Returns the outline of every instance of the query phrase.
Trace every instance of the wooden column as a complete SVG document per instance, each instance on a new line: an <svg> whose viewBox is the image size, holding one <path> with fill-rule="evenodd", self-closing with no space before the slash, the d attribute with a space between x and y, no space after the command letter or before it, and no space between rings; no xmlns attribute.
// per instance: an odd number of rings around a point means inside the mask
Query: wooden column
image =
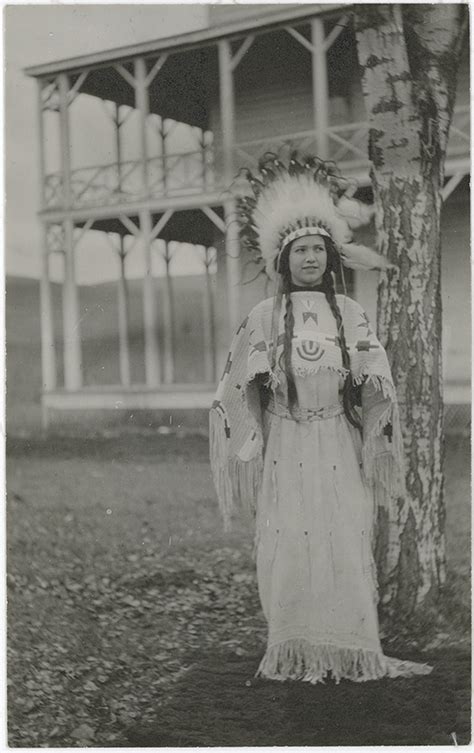
<svg viewBox="0 0 474 753"><path fill-rule="evenodd" d="M145 362L146 384L151 387L158 386L160 382L160 374L159 355L156 326L156 294L153 275L152 276L151 237L152 229L151 216L149 210L141 210L139 214L141 235L143 247L145 274L143 284L144 328L145 350Z"/></svg>
<svg viewBox="0 0 474 753"><path fill-rule="evenodd" d="M124 245L124 238L120 236L119 262L120 264L120 274L117 291L118 297L118 313L119 335L119 358L120 380L122 385L126 387L130 386L131 382L130 357L129 346L129 327L128 304L128 294L126 277L125 272L125 259L126 255Z"/></svg>
<svg viewBox="0 0 474 753"><path fill-rule="evenodd" d="M210 273L210 250L204 247L205 281L205 286L203 294L204 344L205 368L205 381L209 383L214 383L216 376L216 352L215 319L214 292L212 285L212 279Z"/></svg>
<svg viewBox="0 0 474 753"><path fill-rule="evenodd" d="M69 218L63 221L64 235L64 271L63 294L63 327L64 349L64 372L65 388L72 391L80 389L82 385L82 362L80 338L80 320L78 294L75 276L74 241L73 232L74 228L73 221Z"/></svg>
<svg viewBox="0 0 474 753"><path fill-rule="evenodd" d="M42 376L42 391L51 391L55 389L57 384L56 355L52 294L49 270L49 251L47 237L47 225L41 221L41 236L42 240L41 257L40 302L41 338ZM43 81L37 80L37 87L38 158L39 162L39 192L41 209L45 207L45 171L44 146L43 97Z"/></svg>
<svg viewBox="0 0 474 753"><path fill-rule="evenodd" d="M114 128L115 134L116 151L117 163L117 189L120 194L122 186L121 183L121 150L120 127L120 107L117 103L115 106ZM122 236L119 237L122 239Z"/></svg>
<svg viewBox="0 0 474 753"><path fill-rule="evenodd" d="M204 131L202 137L202 147L203 151L202 155L203 163L203 182L205 190L212 190L215 182L214 168L214 145L212 139L212 135L209 131Z"/></svg>
<svg viewBox="0 0 474 753"><path fill-rule="evenodd" d="M65 389L70 390L78 390L82 385L82 363L80 337L80 321L78 295L75 276L74 241L74 226L73 221L69 215L63 220L64 243L63 317L64 357L64 371ZM68 97L70 88L68 74L61 73L58 77L60 128L62 185L65 211L69 213L72 206L71 163L71 151L69 125Z"/></svg>
<svg viewBox="0 0 474 753"><path fill-rule="evenodd" d="M147 127L147 120L149 113L149 96L148 91L145 59L141 57L134 60L135 88L135 106L139 114L140 142L142 169L142 181L144 194L148 194L149 183L148 178L148 150Z"/></svg>
<svg viewBox="0 0 474 753"><path fill-rule="evenodd" d="M41 79L37 79L37 123L38 145L39 184L40 208L45 209L45 180L46 176L44 148L44 131L43 108L43 83Z"/></svg>
<svg viewBox="0 0 474 753"><path fill-rule="evenodd" d="M163 355L164 363L164 383L172 383L174 379L174 345L175 341L174 332L174 317L173 294L173 288L172 279L170 273L170 267L171 257L169 251L169 244L165 242L165 248L164 258L165 262L165 271L163 295L163 311L164 351Z"/></svg>
<svg viewBox="0 0 474 753"><path fill-rule="evenodd" d="M232 54L230 42L226 39L218 41L219 71L220 95L220 107L222 134L223 160L224 180L227 188L232 181L234 169L233 156L233 152L235 141L235 111L233 77L232 68Z"/></svg>
<svg viewBox="0 0 474 753"><path fill-rule="evenodd" d="M143 293L145 346L145 362L146 384L151 387L159 385L160 379L159 355L156 326L156 294L152 272L151 244L152 224L149 210L141 210L139 214L140 218L140 225L143 247L145 271ZM147 195L149 190L148 159L147 118L149 114L149 100L145 59L141 57L134 60L135 88L135 105L139 115L143 194Z"/></svg>
<svg viewBox="0 0 474 753"><path fill-rule="evenodd" d="M328 121L329 109L329 101L327 67L324 27L324 23L322 19L318 17L311 20L312 54L312 70L313 104L314 127L316 131L318 156L324 159L329 158L328 132L329 120Z"/></svg>
<svg viewBox="0 0 474 753"><path fill-rule="evenodd" d="M164 118L160 116L160 124L159 128L161 145L161 160L163 175L163 192L166 196L167 192L167 173L166 150L166 127Z"/></svg>
<svg viewBox="0 0 474 753"><path fill-rule="evenodd" d="M69 92L69 79L67 74L61 73L58 77L59 101L60 131L61 155L61 165L62 187L65 208L70 210L72 203L71 170L71 152L69 122L68 98Z"/></svg>
<svg viewBox="0 0 474 753"><path fill-rule="evenodd" d="M42 229L43 235L42 262L42 271L40 283L40 302L41 336L42 372L42 389L46 392L54 390L57 385L56 352L54 333L54 329L53 306L51 284L49 270L49 251L47 241L47 227L43 225Z"/></svg>
<svg viewBox="0 0 474 753"><path fill-rule="evenodd" d="M219 59L220 103L224 166L224 180L226 187L231 184L234 170L233 155L235 140L235 112L231 46L229 40L220 40L218 44ZM228 292L229 325L232 333L238 325L240 319L238 286L240 281L240 247L238 225L235 221L235 206L233 201L227 201L224 205L226 228L225 242L226 256L226 272Z"/></svg>
<svg viewBox="0 0 474 753"><path fill-rule="evenodd" d="M228 299L229 321L231 332L234 332L240 323L240 294L239 290L241 274L240 261L240 249L239 228L236 218L235 202L233 200L225 202L224 206L226 229L225 243L226 259L226 272L228 292Z"/></svg>

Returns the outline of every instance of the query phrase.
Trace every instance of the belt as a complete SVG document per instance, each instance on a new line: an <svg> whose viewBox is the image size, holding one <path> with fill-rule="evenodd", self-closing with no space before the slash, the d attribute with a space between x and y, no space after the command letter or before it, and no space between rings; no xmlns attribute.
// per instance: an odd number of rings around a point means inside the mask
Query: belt
<svg viewBox="0 0 474 753"><path fill-rule="evenodd" d="M308 422L316 420L322 420L334 417L344 413L344 408L341 402L331 405L315 409L306 409L295 406L291 414L286 405L277 401L272 397L266 409L270 413L286 419L293 420L300 422Z"/></svg>

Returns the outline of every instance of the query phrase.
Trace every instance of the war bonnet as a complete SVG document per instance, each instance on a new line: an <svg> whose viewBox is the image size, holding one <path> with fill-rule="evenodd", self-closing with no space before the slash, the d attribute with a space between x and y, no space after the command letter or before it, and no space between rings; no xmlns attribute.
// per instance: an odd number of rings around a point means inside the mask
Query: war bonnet
<svg viewBox="0 0 474 753"><path fill-rule="evenodd" d="M271 278L275 279L278 257L291 241L303 236L318 234L332 238L344 266L354 269L384 269L391 266L386 259L367 247L353 242L353 232L356 228L369 223L374 211L373 207L353 198L354 184L339 175L333 163L323 161L316 157L311 157L301 160L293 153L287 162L273 153L266 153L259 162L258 171L254 174L246 168L239 173L238 187L241 194L237 205L243 245L264 262L266 274Z"/></svg>

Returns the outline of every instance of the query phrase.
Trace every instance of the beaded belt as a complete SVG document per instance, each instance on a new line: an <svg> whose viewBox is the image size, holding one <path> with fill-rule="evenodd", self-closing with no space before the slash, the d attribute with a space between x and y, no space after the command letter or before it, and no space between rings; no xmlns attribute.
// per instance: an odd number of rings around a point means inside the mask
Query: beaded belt
<svg viewBox="0 0 474 753"><path fill-rule="evenodd" d="M270 413L290 420L294 420L300 422L306 422L331 418L344 413L344 408L341 402L331 405L315 409L306 409L295 406L291 414L286 405L277 401L272 397L266 409Z"/></svg>

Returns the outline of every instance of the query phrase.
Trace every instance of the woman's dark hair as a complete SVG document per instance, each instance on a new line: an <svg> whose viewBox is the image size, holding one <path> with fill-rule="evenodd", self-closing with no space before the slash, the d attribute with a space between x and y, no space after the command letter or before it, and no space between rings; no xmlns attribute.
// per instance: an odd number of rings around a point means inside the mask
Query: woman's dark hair
<svg viewBox="0 0 474 753"><path fill-rule="evenodd" d="M353 384L350 368L350 358L346 342L342 316L335 295L333 275L339 273L341 264L339 255L331 238L322 235L327 253L327 266L322 278L321 288L324 294L336 321L342 357L342 365L348 372L344 382L343 391L343 405L345 414L350 423L358 429L362 429L361 422L355 406L360 403L359 391ZM297 401L297 392L292 370L291 359L294 319L293 308L290 294L292 285L289 261L291 242L282 250L277 263L277 270L282 276L282 291L285 296L284 334L283 367L286 376L288 393L288 405L291 413Z"/></svg>

